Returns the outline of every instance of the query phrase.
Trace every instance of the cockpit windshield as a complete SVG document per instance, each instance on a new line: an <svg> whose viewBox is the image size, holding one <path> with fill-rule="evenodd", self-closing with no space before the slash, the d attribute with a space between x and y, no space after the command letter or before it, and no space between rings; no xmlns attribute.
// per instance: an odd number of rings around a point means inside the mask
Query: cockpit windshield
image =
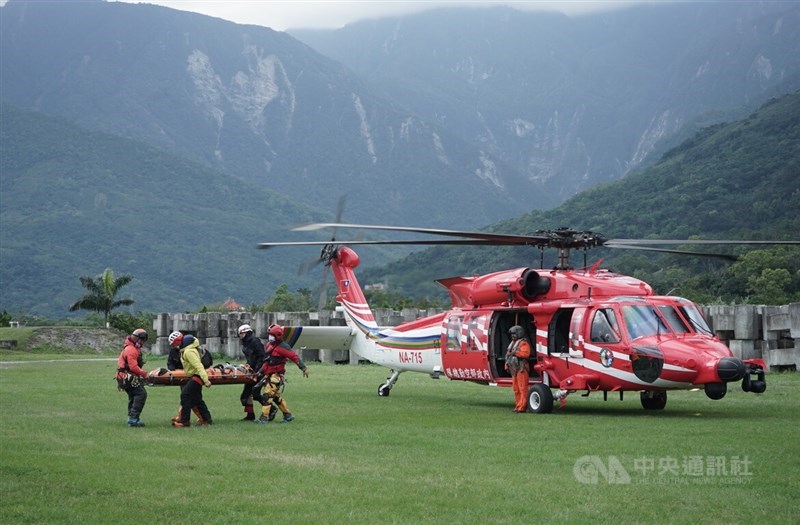
<svg viewBox="0 0 800 525"><path fill-rule="evenodd" d="M682 334L695 333L706 335L714 335L698 307L691 301L681 298L675 298L667 304L659 301L654 304L648 301L639 299L639 304L623 304L630 302L635 302L633 298L622 297L614 299L622 303L621 310L630 340L653 335L660 335L669 333L678 335Z"/></svg>
<svg viewBox="0 0 800 525"><path fill-rule="evenodd" d="M633 340L643 337L660 334L664 334L670 332L668 328L657 314L653 305L627 305L622 307L622 311L623 315L630 339Z"/></svg>

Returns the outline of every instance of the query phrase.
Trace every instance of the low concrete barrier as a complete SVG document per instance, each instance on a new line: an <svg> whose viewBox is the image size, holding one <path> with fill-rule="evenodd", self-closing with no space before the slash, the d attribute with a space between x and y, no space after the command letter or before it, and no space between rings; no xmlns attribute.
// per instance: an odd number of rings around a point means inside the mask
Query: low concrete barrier
<svg viewBox="0 0 800 525"><path fill-rule="evenodd" d="M800 369L800 302L779 306L752 305L724 306L716 305L701 307L710 325L720 339L727 344L735 356L743 359L758 358L763 359L771 371L787 369Z"/></svg>

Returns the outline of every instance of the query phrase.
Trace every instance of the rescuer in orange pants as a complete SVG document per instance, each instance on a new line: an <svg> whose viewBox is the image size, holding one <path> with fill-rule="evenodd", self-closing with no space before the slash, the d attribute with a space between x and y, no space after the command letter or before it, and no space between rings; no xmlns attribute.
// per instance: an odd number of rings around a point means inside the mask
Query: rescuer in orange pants
<svg viewBox="0 0 800 525"><path fill-rule="evenodd" d="M514 413L525 413L527 406L527 392L529 380L529 368L528 359L531 354L531 347L529 342L525 337L524 329L520 326L516 325L510 328L508 332L511 337L511 341L506 354L506 369L512 374L512 385L515 396L515 404Z"/></svg>

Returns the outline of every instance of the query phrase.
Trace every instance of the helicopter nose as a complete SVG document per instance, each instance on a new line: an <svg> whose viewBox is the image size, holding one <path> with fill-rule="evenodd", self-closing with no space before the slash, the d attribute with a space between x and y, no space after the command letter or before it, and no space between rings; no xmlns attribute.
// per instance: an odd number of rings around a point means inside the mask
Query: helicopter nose
<svg viewBox="0 0 800 525"><path fill-rule="evenodd" d="M737 381L743 378L746 371L745 366L741 359L734 357L725 357L720 359L717 365L717 373L720 379L725 382Z"/></svg>

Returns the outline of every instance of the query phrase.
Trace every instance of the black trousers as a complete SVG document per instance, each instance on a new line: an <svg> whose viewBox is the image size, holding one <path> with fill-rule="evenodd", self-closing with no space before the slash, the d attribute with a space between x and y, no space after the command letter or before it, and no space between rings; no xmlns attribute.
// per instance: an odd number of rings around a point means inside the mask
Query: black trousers
<svg viewBox="0 0 800 525"><path fill-rule="evenodd" d="M253 391L254 383L245 383L242 392L240 396L240 400L243 407L244 406L253 405Z"/></svg>
<svg viewBox="0 0 800 525"><path fill-rule="evenodd" d="M210 412L202 396L202 392L203 386L193 379L182 387L180 396L181 404L181 422L185 423L189 422L192 409L196 407L199 411L201 417L208 422L212 421Z"/></svg>
<svg viewBox="0 0 800 525"><path fill-rule="evenodd" d="M143 384L139 384L138 386L129 386L125 389L128 396L128 417L132 419L139 419L145 405L147 397L147 393Z"/></svg>

